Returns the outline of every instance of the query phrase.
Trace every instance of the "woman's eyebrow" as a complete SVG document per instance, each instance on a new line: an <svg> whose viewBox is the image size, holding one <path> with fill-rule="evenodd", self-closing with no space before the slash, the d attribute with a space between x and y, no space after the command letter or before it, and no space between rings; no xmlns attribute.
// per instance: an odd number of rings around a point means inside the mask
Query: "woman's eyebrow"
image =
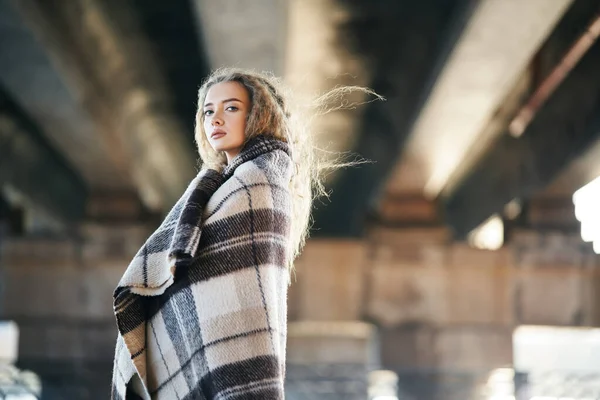
<svg viewBox="0 0 600 400"><path fill-rule="evenodd" d="M236 98L230 98L222 101L221 103L225 103L235 101L243 103L242 101ZM204 107L211 106L214 104L212 103L206 103L204 106Z"/></svg>

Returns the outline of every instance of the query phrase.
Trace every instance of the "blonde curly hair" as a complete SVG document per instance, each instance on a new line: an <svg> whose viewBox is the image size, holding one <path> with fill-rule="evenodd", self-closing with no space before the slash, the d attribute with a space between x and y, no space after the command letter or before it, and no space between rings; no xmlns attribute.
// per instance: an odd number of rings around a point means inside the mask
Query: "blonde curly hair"
<svg viewBox="0 0 600 400"><path fill-rule="evenodd" d="M222 68L213 72L202 84L198 93L198 110L195 123L195 138L202 163L202 167L222 171L227 164L226 154L214 150L207 139L204 129L204 114L202 110L207 93L212 86L219 83L232 81L242 84L248 92L251 104L245 127L246 142L260 135L268 135L286 142L290 147L295 168L290 185L292 200L291 227L289 249L289 266L292 267L294 260L302 250L309 232L311 208L314 197L328 196L322 181L323 173L344 166L357 164L356 161L342 163L337 160L333 160L329 152L326 157L318 157L319 149L313 145L313 135L310 128L314 117L330 111L346 108L354 108L355 104L344 104L328 108L328 103L339 98L346 93L357 90L380 97L368 89L360 87L343 87L334 89L315 99L309 104L300 104L292 102L294 97L290 89L285 86L280 79L268 74L234 68Z"/></svg>

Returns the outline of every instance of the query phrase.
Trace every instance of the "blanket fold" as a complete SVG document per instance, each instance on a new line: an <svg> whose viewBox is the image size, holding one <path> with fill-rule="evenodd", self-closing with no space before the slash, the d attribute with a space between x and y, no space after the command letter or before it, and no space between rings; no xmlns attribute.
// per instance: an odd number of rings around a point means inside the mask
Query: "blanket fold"
<svg viewBox="0 0 600 400"><path fill-rule="evenodd" d="M249 141L241 152L222 173L212 170L203 170L193 180L157 230L150 236L131 261L114 293L114 308L119 334L116 345L112 393L113 399L124 399L131 390L142 398L239 399L252 398L283 399L283 383L287 316L286 301L289 278L287 266L291 202L289 187L292 171L292 162L287 144L273 138L260 136Z"/></svg>

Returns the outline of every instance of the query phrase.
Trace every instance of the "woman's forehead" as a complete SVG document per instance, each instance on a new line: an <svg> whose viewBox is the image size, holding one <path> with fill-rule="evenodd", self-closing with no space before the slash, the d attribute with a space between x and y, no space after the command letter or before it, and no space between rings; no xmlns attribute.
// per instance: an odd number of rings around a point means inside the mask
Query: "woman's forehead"
<svg viewBox="0 0 600 400"><path fill-rule="evenodd" d="M218 83L211 86L208 91L205 99L204 104L221 102L228 99L237 99L243 102L249 102L249 97L248 93L246 89L241 83L234 81L227 81Z"/></svg>

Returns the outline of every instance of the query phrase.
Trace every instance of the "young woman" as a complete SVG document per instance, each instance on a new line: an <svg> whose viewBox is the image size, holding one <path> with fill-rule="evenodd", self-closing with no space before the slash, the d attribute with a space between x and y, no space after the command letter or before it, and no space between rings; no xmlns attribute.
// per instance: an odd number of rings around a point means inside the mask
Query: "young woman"
<svg viewBox="0 0 600 400"><path fill-rule="evenodd" d="M319 188L318 169L309 135L290 110L278 81L266 75L230 69L214 72L200 88L196 121L196 141L204 166L161 225L149 238L128 267L114 294L114 307L119 330L113 374L112 395L114 399L133 398L184 399L284 399L287 293L290 269L304 242L308 227L312 196L310 188Z"/></svg>

